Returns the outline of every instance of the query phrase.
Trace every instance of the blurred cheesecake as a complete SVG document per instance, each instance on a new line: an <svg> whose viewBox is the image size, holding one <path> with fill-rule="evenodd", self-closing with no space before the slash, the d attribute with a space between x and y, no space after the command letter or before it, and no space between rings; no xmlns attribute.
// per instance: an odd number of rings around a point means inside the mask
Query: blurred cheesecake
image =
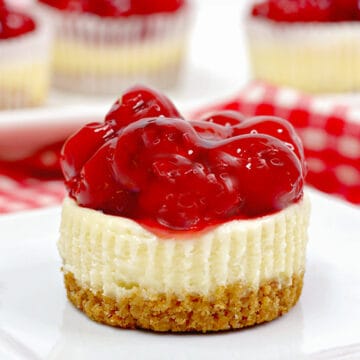
<svg viewBox="0 0 360 360"><path fill-rule="evenodd" d="M14 108L36 106L43 104L47 97L48 93L50 77L50 61L49 57L50 45L49 33L42 22L33 16L22 13L6 6L4 2L0 1L0 108Z"/></svg>
<svg viewBox="0 0 360 360"><path fill-rule="evenodd" d="M135 0L129 2L97 0L92 2L81 0L68 0L60 2L52 0L39 0L41 10L55 27L56 36L53 54L54 78L55 86L65 90L96 94L110 94L117 95L120 90L133 84L140 82L163 88L175 86L179 77L186 51L187 32L189 25L189 6L185 0L174 0L168 1L160 0L148 2Z"/></svg>
<svg viewBox="0 0 360 360"><path fill-rule="evenodd" d="M248 44L253 75L254 79L260 79L278 85L294 87L307 92L318 93L330 93L356 91L360 90L360 72L357 65L360 60L360 48L359 44L360 34L360 12L358 2L353 0L347 1L332 0L314 1L287 0L283 1L268 0L255 3L246 21Z"/></svg>

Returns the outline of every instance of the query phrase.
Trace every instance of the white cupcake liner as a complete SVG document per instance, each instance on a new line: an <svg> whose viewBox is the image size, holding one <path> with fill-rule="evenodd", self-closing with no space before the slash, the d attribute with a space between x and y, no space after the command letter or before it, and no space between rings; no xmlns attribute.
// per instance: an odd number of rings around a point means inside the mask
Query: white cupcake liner
<svg viewBox="0 0 360 360"><path fill-rule="evenodd" d="M56 36L54 48L54 86L67 90L93 94L117 94L122 90L135 82L143 82L153 86L164 88L174 86L177 81L185 53L187 34L187 30L189 26L189 10L187 6L175 13L167 14L156 14L117 19L105 18L90 14L82 14L62 12L45 5L40 5L41 9L55 26Z"/></svg>
<svg viewBox="0 0 360 360"><path fill-rule="evenodd" d="M360 90L360 40L360 22L316 23L278 23L265 19L249 18L246 24L250 59L254 77L274 84L293 87L309 92L320 93L333 93Z"/></svg>
<svg viewBox="0 0 360 360"><path fill-rule="evenodd" d="M46 99L48 93L50 81L50 56L51 32L41 20L32 14L36 22L36 30L15 38L0 40L0 108L15 108L35 106L41 105Z"/></svg>

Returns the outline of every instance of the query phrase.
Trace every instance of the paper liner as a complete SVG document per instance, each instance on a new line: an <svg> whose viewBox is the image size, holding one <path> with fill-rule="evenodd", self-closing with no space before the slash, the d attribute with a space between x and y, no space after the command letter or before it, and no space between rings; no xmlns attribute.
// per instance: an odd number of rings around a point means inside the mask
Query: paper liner
<svg viewBox="0 0 360 360"><path fill-rule="evenodd" d="M32 14L36 22L37 26L34 31L15 38L0 40L0 108L17 108L41 105L45 101L48 94L50 79L50 52L51 32L43 22Z"/></svg>
<svg viewBox="0 0 360 360"><path fill-rule="evenodd" d="M320 93L329 93L360 90L360 69L358 65L360 61L360 22L316 23L277 23L265 19L249 18L246 23L249 51L253 74L255 78L279 85L294 87L307 92Z"/></svg>
<svg viewBox="0 0 360 360"><path fill-rule="evenodd" d="M206 295L212 293L217 287L239 283L246 284L251 290L256 290L261 282L275 280L281 283L304 271L309 211L309 201L306 196L301 202L275 214L252 220L234 221L225 223L206 233L189 235L185 238L159 238L130 219L102 214L101 212L80 207L71 199L65 199L62 212L61 235L58 246L63 260L63 271L72 273L79 284L96 292L100 291L103 295L118 298L131 295L132 291L143 291L142 297L150 297L155 294L170 293L176 294L180 299L183 294L197 294Z"/></svg>
<svg viewBox="0 0 360 360"><path fill-rule="evenodd" d="M176 84L183 61L186 49L187 32L189 25L189 10L187 6L175 13L167 14L157 14L116 19L110 18L102 18L95 15L62 12L42 4L41 10L50 21L55 25L56 39L54 47L54 82L57 87L67 90L93 94L118 94L124 89L135 82L141 82L161 88L171 87Z"/></svg>

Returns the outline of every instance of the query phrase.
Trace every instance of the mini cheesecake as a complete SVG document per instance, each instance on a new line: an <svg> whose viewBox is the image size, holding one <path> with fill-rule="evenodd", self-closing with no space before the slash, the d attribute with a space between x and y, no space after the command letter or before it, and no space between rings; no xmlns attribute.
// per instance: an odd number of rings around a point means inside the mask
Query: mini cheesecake
<svg viewBox="0 0 360 360"><path fill-rule="evenodd" d="M360 10L357 0L341 1L337 0L331 1L292 1L288 0L284 1L267 0L259 1L252 7L252 11L246 21L246 25L250 58L254 78L266 81L277 85L294 87L307 92L316 93L331 93L355 91L360 90L360 73L356 65L360 59L360 49L358 40L360 33Z"/></svg>
<svg viewBox="0 0 360 360"><path fill-rule="evenodd" d="M0 0L0 109L38 106L44 103L48 94L50 74L49 63L49 54L50 40L49 35L42 22L29 15L21 13L10 8L6 7L4 3Z"/></svg>
<svg viewBox="0 0 360 360"><path fill-rule="evenodd" d="M189 7L185 0L177 0L165 1L159 0L150 2L138 1L132 1L124 5L123 1L103 0L90 1L78 0L76 7L73 1L67 0L60 2L52 0L38 0L41 11L54 23L56 35L53 52L54 84L61 89L85 93L100 94L118 94L119 89L124 89L133 83L142 82L163 88L174 86L177 82L186 51L187 33L189 18Z"/></svg>
<svg viewBox="0 0 360 360"><path fill-rule="evenodd" d="M309 198L302 193L305 168L302 146L290 124L279 118L260 117L244 120L242 116L231 112L212 114L199 121L185 121L172 103L164 96L144 87L135 87L126 92L115 104L107 115L104 123L90 123L67 140L62 151L62 166L69 194L63 205L59 245L68 299L92 319L102 323L123 328L142 328L157 331L187 332L192 331L203 332L236 329L272 320L287 312L298 301L303 284L309 215Z"/></svg>

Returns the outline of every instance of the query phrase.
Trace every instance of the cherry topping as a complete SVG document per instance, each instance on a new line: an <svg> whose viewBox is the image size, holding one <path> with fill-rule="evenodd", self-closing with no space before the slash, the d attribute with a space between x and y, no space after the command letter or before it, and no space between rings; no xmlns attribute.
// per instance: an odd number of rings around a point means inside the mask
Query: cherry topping
<svg viewBox="0 0 360 360"><path fill-rule="evenodd" d="M360 4L358 0L332 0L332 20L335 21L346 21L359 20L360 18Z"/></svg>
<svg viewBox="0 0 360 360"><path fill-rule="evenodd" d="M103 210L105 212L111 214L121 214L124 216L130 216L132 208L135 204L132 194L115 181L111 166L113 160L114 142L110 140L107 144L103 145L84 165L81 170L77 181L72 181L73 185L71 195L78 200L79 205Z"/></svg>
<svg viewBox="0 0 360 360"><path fill-rule="evenodd" d="M150 1L138 0L39 0L39 1L48 5L64 11L87 12L103 17L126 17L134 15L144 15L167 12L175 12L185 4L185 0L154 0Z"/></svg>
<svg viewBox="0 0 360 360"><path fill-rule="evenodd" d="M226 111L221 111L214 113L209 114L208 116L202 119L204 121L213 123L225 126L232 126L241 124L245 119L243 115L238 112L230 110L224 110Z"/></svg>
<svg viewBox="0 0 360 360"><path fill-rule="evenodd" d="M236 179L237 186L241 195L242 203L241 213L251 216L262 215L283 208L300 197L303 184L302 169L301 163L298 158L294 159L294 153L280 140L266 135L258 134L253 134L234 137L235 141L229 141L215 150L215 156L218 157L215 162L225 173L229 174L231 179Z"/></svg>
<svg viewBox="0 0 360 360"><path fill-rule="evenodd" d="M91 123L86 125L68 139L62 149L62 156L64 160L62 163L62 168L66 182L71 180L76 176L77 176L88 159L108 140L115 136L115 132L110 123Z"/></svg>
<svg viewBox="0 0 360 360"><path fill-rule="evenodd" d="M304 173L306 172L306 169L304 161L304 153L301 141L297 135L294 129L290 123L280 118L269 116L259 116L247 120L240 124L233 126L233 135L252 134L262 134L269 135L283 141L284 144L296 154L299 159L302 159L302 165Z"/></svg>
<svg viewBox="0 0 360 360"><path fill-rule="evenodd" d="M7 8L3 0L0 4L0 39L8 39L20 36L26 34L35 30L36 26L35 21L31 17L13 10Z"/></svg>
<svg viewBox="0 0 360 360"><path fill-rule="evenodd" d="M251 11L252 16L267 18L279 22L321 22L344 21L349 21L360 20L360 8L358 0L266 0L255 4L252 8Z"/></svg>
<svg viewBox="0 0 360 360"><path fill-rule="evenodd" d="M169 154L174 154L191 158L197 154L197 148L196 144L198 137L190 123L183 120L162 118L151 118L135 122L125 128L123 132L119 135L115 152L114 157L113 169L119 181L128 189L134 191L140 191L144 190L151 179L152 174L150 170L154 165L159 157Z"/></svg>
<svg viewBox="0 0 360 360"><path fill-rule="evenodd" d="M115 122L117 128L121 128L135 121L145 118L156 117L161 116L175 118L180 118L182 117L172 102L168 98L152 89L142 86L136 86L129 89L121 98L116 101L105 118L105 122Z"/></svg>
<svg viewBox="0 0 360 360"><path fill-rule="evenodd" d="M106 213L129 217L145 224L151 224L157 228L181 231L191 230L195 231L226 221L261 216L280 210L301 198L305 171L304 159L302 146L290 124L281 119L270 117L259 117L245 120L241 115L231 112L213 114L200 121L186 121L166 97L148 88L138 86L127 91L110 111L104 124L89 124L68 140L63 149L61 161L69 193L79 205L101 210Z"/></svg>

